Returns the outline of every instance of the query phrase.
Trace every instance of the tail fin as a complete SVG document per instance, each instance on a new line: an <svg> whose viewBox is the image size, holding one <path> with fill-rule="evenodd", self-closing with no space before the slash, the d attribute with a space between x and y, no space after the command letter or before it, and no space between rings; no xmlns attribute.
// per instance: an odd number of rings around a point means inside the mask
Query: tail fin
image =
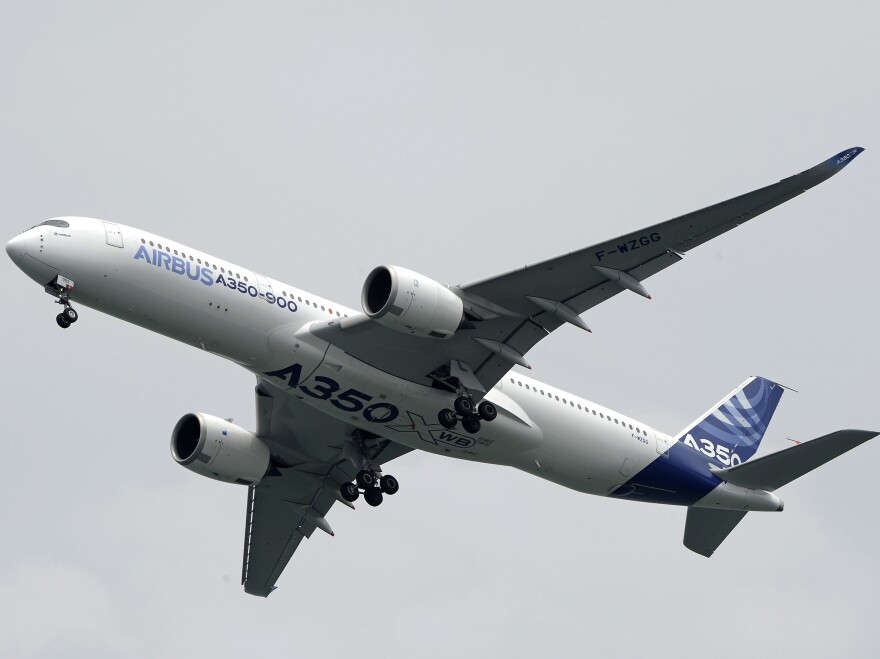
<svg viewBox="0 0 880 659"><path fill-rule="evenodd" d="M687 548L696 553L710 558L714 552L744 517L747 513L743 511L716 510L690 507L688 510L683 543Z"/></svg>
<svg viewBox="0 0 880 659"><path fill-rule="evenodd" d="M735 466L749 459L757 450L782 395L784 389L781 385L761 377L751 377L712 408L681 432L676 439L703 453L723 467Z"/></svg>

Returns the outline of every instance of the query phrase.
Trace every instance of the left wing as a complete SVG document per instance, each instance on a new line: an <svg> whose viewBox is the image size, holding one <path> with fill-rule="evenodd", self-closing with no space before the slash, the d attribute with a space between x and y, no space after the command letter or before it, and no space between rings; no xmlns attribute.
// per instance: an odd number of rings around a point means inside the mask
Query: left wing
<svg viewBox="0 0 880 659"><path fill-rule="evenodd" d="M242 573L242 584L247 593L265 597L275 589L275 584L303 538L308 538L317 529L333 534L325 515L338 499L339 486L354 479L356 470L351 461L343 457L344 442L354 433L354 428L312 409L295 397L260 379L256 389L257 423L257 436L269 446L278 468L248 489L248 495ZM366 440L376 467L413 450L386 439L377 437Z"/></svg>
<svg viewBox="0 0 880 659"><path fill-rule="evenodd" d="M481 387L487 392L515 363L527 365L523 357L537 342L568 321L584 328L578 315L626 289L648 296L641 282L682 259L684 253L797 196L833 176L864 150L855 146L795 176L720 203L599 244L494 277L451 289L461 297L471 327L459 329L452 338L441 340L412 336L386 327L363 315L313 326L312 332L367 364L412 382L428 385L452 362L463 362L475 375Z"/></svg>

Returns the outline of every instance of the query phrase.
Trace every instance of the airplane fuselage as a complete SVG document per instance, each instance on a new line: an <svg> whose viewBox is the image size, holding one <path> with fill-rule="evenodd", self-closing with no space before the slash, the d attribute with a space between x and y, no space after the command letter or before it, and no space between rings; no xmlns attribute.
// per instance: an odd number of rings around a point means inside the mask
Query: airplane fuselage
<svg viewBox="0 0 880 659"><path fill-rule="evenodd" d="M442 427L437 418L439 409L451 407L455 394L442 389L401 379L356 359L309 332L310 325L352 317L359 312L184 245L132 227L86 218L66 217L25 231L6 248L17 265L43 286L61 275L73 281L72 301L231 360L312 407L351 425L415 449L462 459L510 466L581 492L665 503L753 510L778 510L780 501L773 494L759 496L718 480L705 471L706 457L696 446L686 446L651 426L511 370L485 397L499 409L499 417L474 434ZM673 472L686 486L672 489L647 482L634 483L632 479L652 464Z"/></svg>

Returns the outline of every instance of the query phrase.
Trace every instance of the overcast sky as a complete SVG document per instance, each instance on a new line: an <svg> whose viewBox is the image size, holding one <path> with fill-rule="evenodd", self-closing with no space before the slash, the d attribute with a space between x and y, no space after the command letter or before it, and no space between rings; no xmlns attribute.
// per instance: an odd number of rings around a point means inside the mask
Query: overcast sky
<svg viewBox="0 0 880 659"><path fill-rule="evenodd" d="M801 391L785 395L760 451L764 453L841 428L880 429L876 391L880 141L880 13L875 2L411 3L205 3L33 2L0 2L0 201L3 241L50 216L87 215L142 227L356 308L365 275L377 264L395 263L449 284L468 282L612 237L780 180L856 144L868 150L838 177L688 255L683 262L646 282L654 301L623 294L585 315L594 334L564 327L528 354L535 376L674 434L749 375L763 375ZM333 507L334 539L318 533L300 546L271 598L247 597L239 585L246 491L199 477L172 462L168 445L171 428L186 411L205 411L254 428L253 376L232 364L82 307L78 325L62 333L52 301L5 257L0 260L3 447L0 459L0 654L4 657L300 657L763 656L866 656L879 654L875 596L879 590L876 474L880 443L867 444L783 489L784 514L750 514L709 561L682 547L685 509L592 498L512 470L411 453L393 465L402 492L378 509Z"/></svg>

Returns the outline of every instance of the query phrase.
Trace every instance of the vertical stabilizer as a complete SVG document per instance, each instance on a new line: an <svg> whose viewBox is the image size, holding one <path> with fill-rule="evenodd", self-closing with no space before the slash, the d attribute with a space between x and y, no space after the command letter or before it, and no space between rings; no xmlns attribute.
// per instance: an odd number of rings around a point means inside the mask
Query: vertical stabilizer
<svg viewBox="0 0 880 659"><path fill-rule="evenodd" d="M676 439L703 453L718 464L725 467L734 466L746 461L756 452L784 390L781 385L761 377L751 377L678 435Z"/></svg>

